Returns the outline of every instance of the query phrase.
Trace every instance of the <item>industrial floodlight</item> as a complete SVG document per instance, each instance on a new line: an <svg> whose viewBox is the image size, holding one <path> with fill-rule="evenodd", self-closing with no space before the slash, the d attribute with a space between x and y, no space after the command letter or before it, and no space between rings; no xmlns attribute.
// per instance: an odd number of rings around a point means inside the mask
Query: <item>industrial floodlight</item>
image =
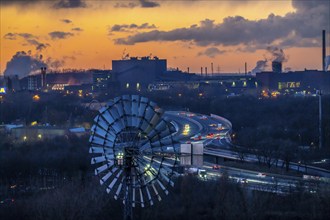
<svg viewBox="0 0 330 220"><path fill-rule="evenodd" d="M100 184L106 186L106 191L114 196L114 198L123 200L124 206L124 219L132 219L132 207L153 205L155 200L161 200L161 196L168 193L168 185L173 186L174 167L178 165L178 154L172 137L173 130L171 125L163 115L163 110L158 107L156 103L150 101L146 98L135 95L124 95L109 102L106 107L101 108L98 115L95 117L90 140L90 153L94 155L91 160L91 164L95 164L95 175L100 176Z"/></svg>

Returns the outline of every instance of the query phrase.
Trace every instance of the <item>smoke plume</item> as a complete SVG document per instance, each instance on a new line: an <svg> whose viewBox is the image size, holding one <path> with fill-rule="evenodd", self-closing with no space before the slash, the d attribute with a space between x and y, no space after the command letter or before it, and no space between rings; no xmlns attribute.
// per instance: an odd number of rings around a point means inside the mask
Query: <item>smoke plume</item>
<svg viewBox="0 0 330 220"><path fill-rule="evenodd" d="M283 63L281 62L286 62L287 60L287 59L283 50L280 48L274 46L270 46L265 50L270 53L272 57L271 56L271 61L279 62Z"/></svg>
<svg viewBox="0 0 330 220"><path fill-rule="evenodd" d="M42 67L48 67L48 65L42 60L42 56L35 56L35 57L31 55L31 51L26 52L24 51L18 51L11 59L11 60L7 62L5 71L4 72L4 76L13 76L17 75L20 79L23 78L33 72L38 70Z"/></svg>
<svg viewBox="0 0 330 220"><path fill-rule="evenodd" d="M257 74L255 73L261 72L265 70L267 66L267 59L263 60L261 60L257 61L256 66L251 72L253 74Z"/></svg>
<svg viewBox="0 0 330 220"><path fill-rule="evenodd" d="M330 56L326 56L325 59L325 71L327 71L329 66L330 66Z"/></svg>
<svg viewBox="0 0 330 220"><path fill-rule="evenodd" d="M268 66L267 62L280 62L282 63L287 61L288 59L283 50L284 49L279 48L275 46L268 46L266 49L267 53L263 56L265 57L264 60L261 60L257 61L256 66L251 72L253 74L257 74L255 73L260 72L265 71Z"/></svg>

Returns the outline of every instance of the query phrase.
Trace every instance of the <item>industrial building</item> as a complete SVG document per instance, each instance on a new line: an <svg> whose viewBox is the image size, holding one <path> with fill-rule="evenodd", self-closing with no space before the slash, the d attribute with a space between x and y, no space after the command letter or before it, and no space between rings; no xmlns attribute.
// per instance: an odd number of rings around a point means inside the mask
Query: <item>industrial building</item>
<svg viewBox="0 0 330 220"><path fill-rule="evenodd" d="M112 80L112 75L110 70L92 70L93 80L92 89L93 93L104 93L108 91L111 87L111 83L113 79Z"/></svg>
<svg viewBox="0 0 330 220"><path fill-rule="evenodd" d="M304 71L297 71L285 73L267 72L261 72L256 74L256 79L258 83L260 90L277 91L288 94L294 92L313 93L317 90L322 90L324 94L330 94L330 72L314 70L306 70Z"/></svg>
<svg viewBox="0 0 330 220"><path fill-rule="evenodd" d="M120 89L123 90L139 91L144 90L148 87L148 84L156 81L160 79L160 75L166 72L167 67L167 63L166 59L160 59L157 57L151 57L148 56L144 57L131 57L127 59L119 60L112 60L112 73L116 81L119 82Z"/></svg>
<svg viewBox="0 0 330 220"><path fill-rule="evenodd" d="M282 71L282 63L277 61L272 61L272 72L264 72L256 73L256 80L259 86L259 92L264 91L273 92L275 91L281 94L297 94L295 93L304 94L315 94L317 90L321 90L323 94L330 94L330 73L327 69L326 62L326 38L325 29L322 32L322 54L321 58L322 64L322 70L309 70L305 69L304 71L292 71L284 73Z"/></svg>
<svg viewBox="0 0 330 220"><path fill-rule="evenodd" d="M121 60L112 60L112 70L102 70L94 69L86 71L84 70L71 70L65 73L61 73L55 72L46 74L46 68L41 68L40 74L35 75L31 75L20 80L16 77L6 78L6 87L8 91L30 90L35 91L55 91L81 95L91 92L95 94L108 94L116 92L123 93L133 93L158 91L175 92L181 93L193 90L199 93L205 93L221 95L233 95L244 94L257 95L262 93L262 91L276 92L280 94L289 94L297 92L301 92L314 94L316 90L322 90L324 94L330 94L330 74L327 70L325 59L326 55L325 30L322 33L322 70L311 70L282 72L282 65L283 59L274 59L272 62L272 71L266 72L260 72L255 75L247 74L247 66L245 63L245 74L213 74L213 63L211 63L211 73L207 74L207 67L201 67L201 74L194 73L184 72L178 69L170 70L167 69L167 60L149 56L141 57L130 57L126 56Z"/></svg>

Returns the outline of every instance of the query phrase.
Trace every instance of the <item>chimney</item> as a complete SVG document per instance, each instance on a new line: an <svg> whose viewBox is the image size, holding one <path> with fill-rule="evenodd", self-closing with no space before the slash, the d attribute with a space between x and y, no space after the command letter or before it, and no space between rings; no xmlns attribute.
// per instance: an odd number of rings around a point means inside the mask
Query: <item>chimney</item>
<svg viewBox="0 0 330 220"><path fill-rule="evenodd" d="M201 67L201 75L203 75L203 67Z"/></svg>
<svg viewBox="0 0 330 220"><path fill-rule="evenodd" d="M281 73L282 71L282 63L279 61L273 61L272 64L272 71L275 73Z"/></svg>
<svg viewBox="0 0 330 220"><path fill-rule="evenodd" d="M41 88L44 89L46 88L46 67L41 67Z"/></svg>
<svg viewBox="0 0 330 220"><path fill-rule="evenodd" d="M214 73L213 68L213 63L211 63L211 69L212 77Z"/></svg>
<svg viewBox="0 0 330 220"><path fill-rule="evenodd" d="M207 67L205 67L205 73L207 77Z"/></svg>
<svg viewBox="0 0 330 220"><path fill-rule="evenodd" d="M188 66L187 69L188 74L190 69Z"/></svg>
<svg viewBox="0 0 330 220"><path fill-rule="evenodd" d="M247 62L245 62L245 77L247 74Z"/></svg>
<svg viewBox="0 0 330 220"><path fill-rule="evenodd" d="M323 30L322 33L322 70L325 71L325 66L326 50L326 37L325 30Z"/></svg>

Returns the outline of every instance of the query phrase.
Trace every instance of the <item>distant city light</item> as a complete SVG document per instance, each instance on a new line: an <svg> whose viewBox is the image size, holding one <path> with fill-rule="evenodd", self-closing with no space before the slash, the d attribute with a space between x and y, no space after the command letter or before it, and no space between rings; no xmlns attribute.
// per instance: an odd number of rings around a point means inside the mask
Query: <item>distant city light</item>
<svg viewBox="0 0 330 220"><path fill-rule="evenodd" d="M40 100L40 96L39 95L35 95L32 97L33 101L39 101Z"/></svg>
<svg viewBox="0 0 330 220"><path fill-rule="evenodd" d="M6 88L4 87L0 87L0 94L6 94Z"/></svg>

